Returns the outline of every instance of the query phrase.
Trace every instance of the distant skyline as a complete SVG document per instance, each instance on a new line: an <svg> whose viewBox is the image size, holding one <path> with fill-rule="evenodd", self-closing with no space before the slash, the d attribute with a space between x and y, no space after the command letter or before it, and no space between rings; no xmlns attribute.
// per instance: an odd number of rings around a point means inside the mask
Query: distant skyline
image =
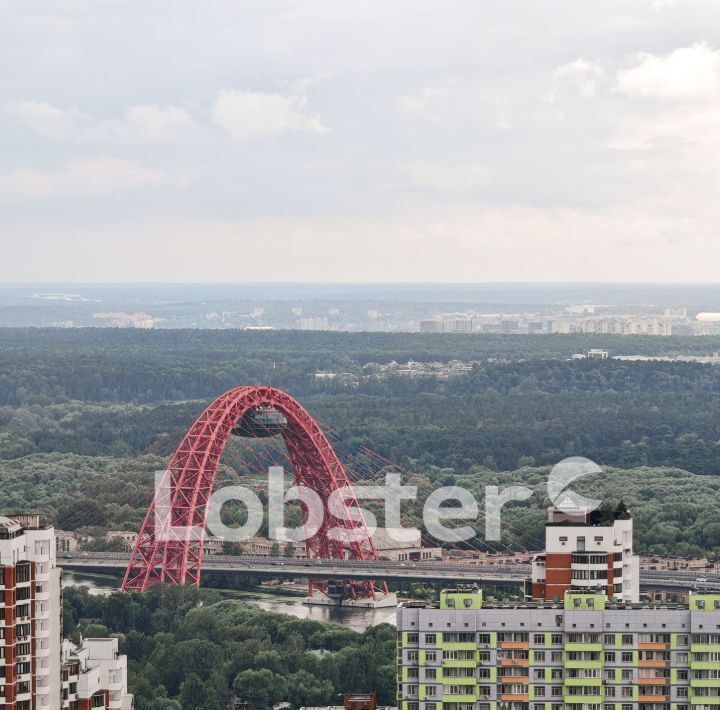
<svg viewBox="0 0 720 710"><path fill-rule="evenodd" d="M217 0L209 5L180 0L172 4L134 0L4 0L0 10L0 210L0 283L195 282L686 282L718 282L720 206L720 4L711 0L543 0L344 2L325 0Z"/></svg>

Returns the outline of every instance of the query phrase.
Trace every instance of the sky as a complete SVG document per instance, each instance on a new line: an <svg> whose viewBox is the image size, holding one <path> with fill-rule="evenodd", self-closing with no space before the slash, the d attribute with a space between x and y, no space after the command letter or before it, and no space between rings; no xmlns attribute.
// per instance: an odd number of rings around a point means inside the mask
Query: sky
<svg viewBox="0 0 720 710"><path fill-rule="evenodd" d="M367 282L422 281L463 282L526 281L717 282L720 262L720 3L715 0L285 0L1 0L0 21L0 282Z"/></svg>

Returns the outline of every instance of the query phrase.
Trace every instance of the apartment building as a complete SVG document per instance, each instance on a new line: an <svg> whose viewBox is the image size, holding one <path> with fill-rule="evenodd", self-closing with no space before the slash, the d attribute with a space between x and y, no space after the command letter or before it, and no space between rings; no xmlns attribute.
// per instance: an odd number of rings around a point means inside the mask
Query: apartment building
<svg viewBox="0 0 720 710"><path fill-rule="evenodd" d="M408 602L398 608L398 703L401 710L695 710L720 708L720 595L691 595L687 605L642 605L611 600L604 594L570 589L559 604L540 601L516 604L484 603L482 590L469 588L446 589L435 604Z"/></svg>
<svg viewBox="0 0 720 710"><path fill-rule="evenodd" d="M532 563L531 581L525 595L533 599L560 600L570 588L601 589L609 597L620 601L638 602L640 598L639 583L639 558L633 553L633 519L623 506L619 506L614 512L549 508L545 532L546 550L535 557Z"/></svg>
<svg viewBox="0 0 720 710"><path fill-rule="evenodd" d="M53 528L43 525L38 515L19 515L12 518L0 516L0 710L59 710L59 659L61 640L61 605L60 572L55 563L55 541Z"/></svg>
<svg viewBox="0 0 720 710"><path fill-rule="evenodd" d="M65 653L62 638L61 610L62 606L61 571L56 565L56 541L54 528L44 524L39 515L0 516L0 710L84 710L88 708L132 710L133 700L127 689L126 658L117 654L117 639L87 640L76 659L79 669L97 669L94 691L85 698L83 689L90 689L88 672L79 673L74 685L73 699L65 695L70 683L65 664L72 657Z"/></svg>
<svg viewBox="0 0 720 710"><path fill-rule="evenodd" d="M132 710L133 700L127 689L127 657L119 654L117 638L90 638L84 639L79 648L66 639L62 644L62 675L61 706L62 710L89 710L93 708L101 708L105 710Z"/></svg>

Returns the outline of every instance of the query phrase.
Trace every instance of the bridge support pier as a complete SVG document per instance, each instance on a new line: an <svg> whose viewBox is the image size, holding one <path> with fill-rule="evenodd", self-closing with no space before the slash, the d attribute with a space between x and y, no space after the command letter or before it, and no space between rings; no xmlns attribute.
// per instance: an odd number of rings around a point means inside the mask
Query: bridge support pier
<svg viewBox="0 0 720 710"><path fill-rule="evenodd" d="M384 584L382 590L375 589L374 584L369 587L370 593L358 592L358 585L350 581L328 580L326 584L320 586L310 585L310 595L304 599L303 603L309 605L332 606L355 608L379 608L396 607L398 603L396 593L388 592Z"/></svg>
<svg viewBox="0 0 720 710"><path fill-rule="evenodd" d="M334 606L350 608L366 608L373 609L393 607L397 607L398 601L395 593L391 592L375 599L367 598L346 599L329 597L323 594L316 594L311 597L307 597L303 600L303 604L309 605L328 606Z"/></svg>

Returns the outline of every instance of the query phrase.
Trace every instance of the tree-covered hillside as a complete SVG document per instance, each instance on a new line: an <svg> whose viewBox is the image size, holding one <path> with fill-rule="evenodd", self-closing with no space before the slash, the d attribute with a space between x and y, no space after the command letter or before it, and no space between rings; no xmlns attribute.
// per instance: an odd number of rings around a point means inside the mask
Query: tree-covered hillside
<svg viewBox="0 0 720 710"><path fill-rule="evenodd" d="M602 497L622 497L638 516L638 541L643 549L672 552L718 551L720 542L712 504L720 467L720 367L682 362L568 361L567 354L598 345L638 352L705 352L719 345L705 338L602 338L514 336L446 336L280 332L168 331L153 333L88 329L84 330L0 330L0 512L38 509L60 526L72 529L103 527L136 529L149 499L153 471L162 468L189 425L213 397L233 386L250 383L272 384L289 390L324 424L341 457L359 479L378 480L389 460L399 465L426 491L444 482L461 481L481 496L488 481L503 485L526 478L542 480L551 466L570 454L586 456L612 471ZM366 361L458 359L478 360L469 374L446 380L362 377ZM262 472L272 456L244 440L230 445L221 472L227 482ZM542 537L543 500L511 510L507 523L532 534L524 538L508 528L504 542L515 547L532 547L531 539ZM331 370L356 373L355 385L317 380L314 373Z"/></svg>

